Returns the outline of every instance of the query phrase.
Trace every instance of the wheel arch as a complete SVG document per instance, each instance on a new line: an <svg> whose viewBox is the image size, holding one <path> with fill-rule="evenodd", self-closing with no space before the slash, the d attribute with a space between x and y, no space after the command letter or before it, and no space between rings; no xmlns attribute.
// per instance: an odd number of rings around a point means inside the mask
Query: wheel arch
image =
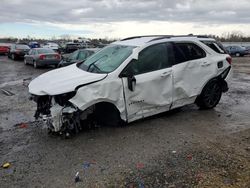
<svg viewBox="0 0 250 188"><path fill-rule="evenodd" d="M211 82L215 80L217 80L219 83L222 89L222 92L227 92L228 90L228 85L226 81L225 82L225 78L230 70L231 67L227 69L220 74L220 75L213 77L206 82L204 84L202 88L196 98L195 102L197 102L198 99L199 101L199 96L201 95L204 90L205 87Z"/></svg>
<svg viewBox="0 0 250 188"><path fill-rule="evenodd" d="M124 121L127 121L125 106L124 107L124 108L118 106L118 104L114 101L107 99L98 99L91 102L87 103L81 106L77 106L74 102L74 106L75 105L82 111L84 111L90 108L97 108L95 107L99 108L103 108L107 107L110 110L111 109L118 112L119 113L119 117Z"/></svg>

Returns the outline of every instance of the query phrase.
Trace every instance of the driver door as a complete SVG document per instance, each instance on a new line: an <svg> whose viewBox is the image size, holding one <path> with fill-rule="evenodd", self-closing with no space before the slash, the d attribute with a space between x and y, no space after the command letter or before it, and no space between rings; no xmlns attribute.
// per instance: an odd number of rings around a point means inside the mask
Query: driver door
<svg viewBox="0 0 250 188"><path fill-rule="evenodd" d="M138 60L132 60L124 70L121 74L123 84L127 114L127 118L128 122L156 114L164 111L169 110L170 106L172 103L172 87L173 89L172 80L173 80L172 73L172 69L171 65L173 60L172 45L169 43L163 43L150 46L141 51L138 56Z"/></svg>

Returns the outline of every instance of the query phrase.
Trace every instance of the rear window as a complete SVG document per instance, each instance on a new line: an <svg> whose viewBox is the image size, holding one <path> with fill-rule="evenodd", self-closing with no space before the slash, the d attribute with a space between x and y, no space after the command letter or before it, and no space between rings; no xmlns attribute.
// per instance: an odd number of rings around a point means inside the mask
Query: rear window
<svg viewBox="0 0 250 188"><path fill-rule="evenodd" d="M52 53L56 53L51 49L43 48L45 49L37 49L38 54L43 54Z"/></svg>
<svg viewBox="0 0 250 188"><path fill-rule="evenodd" d="M226 54L227 53L223 46L218 42L214 41L200 41L209 47L216 52L222 54Z"/></svg>
<svg viewBox="0 0 250 188"><path fill-rule="evenodd" d="M16 45L16 49L30 49L30 47L26 45Z"/></svg>

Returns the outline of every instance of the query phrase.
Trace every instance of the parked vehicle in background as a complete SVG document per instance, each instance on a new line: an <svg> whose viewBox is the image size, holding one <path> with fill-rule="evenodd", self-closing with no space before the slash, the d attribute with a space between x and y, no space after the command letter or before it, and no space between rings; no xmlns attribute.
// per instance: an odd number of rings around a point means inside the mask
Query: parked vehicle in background
<svg viewBox="0 0 250 188"><path fill-rule="evenodd" d="M83 61L93 54L99 50L99 48L91 48L87 49L81 49L77 50L65 57L65 55L66 55L68 54L62 55L62 59L58 65L58 67L62 67L67 66L71 64L72 64Z"/></svg>
<svg viewBox="0 0 250 188"><path fill-rule="evenodd" d="M34 42L29 42L29 44L28 44L30 48L40 48L40 44L38 42L32 41Z"/></svg>
<svg viewBox="0 0 250 188"><path fill-rule="evenodd" d="M10 46L4 43L0 43L0 52L1 56L3 53L5 55L6 53L7 55L10 49Z"/></svg>
<svg viewBox="0 0 250 188"><path fill-rule="evenodd" d="M225 47L225 48L230 55L238 57L243 56L248 54L248 50L244 47L240 46L229 46Z"/></svg>
<svg viewBox="0 0 250 188"><path fill-rule="evenodd" d="M66 43L63 47L62 51L63 49L63 53L71 53L81 48L81 44L77 43Z"/></svg>
<svg viewBox="0 0 250 188"><path fill-rule="evenodd" d="M28 53L30 49L31 48L27 45L23 44L11 44L10 49L8 53L8 57L14 60L24 58L25 55L28 54Z"/></svg>
<svg viewBox="0 0 250 188"><path fill-rule="evenodd" d="M50 132L58 132L67 137L71 134L77 133L82 127L92 125L96 122L101 125L104 124L117 125L121 122L130 122L189 104L196 103L200 108L207 109L214 108L219 102L223 92L228 91L228 86L226 80L230 77L232 60L230 56L224 52L217 52L203 41L215 41L214 39L196 36L138 36L117 41L100 50L85 60L84 62L48 72L31 81L29 85L29 91L32 95L33 100L37 103L36 118L42 117Z"/></svg>
<svg viewBox="0 0 250 188"><path fill-rule="evenodd" d="M47 42L49 43L45 43L42 47L43 48L49 48L55 50L53 51L58 51L59 47L59 45L55 43L51 42Z"/></svg>
<svg viewBox="0 0 250 188"><path fill-rule="evenodd" d="M249 56L250 53L250 46L245 46L246 49L248 53Z"/></svg>
<svg viewBox="0 0 250 188"><path fill-rule="evenodd" d="M24 56L24 65L31 64L36 68L43 66L53 65L57 67L58 63L60 62L61 58L60 54L57 53L53 50L49 48L33 48L35 49L31 49L28 54Z"/></svg>

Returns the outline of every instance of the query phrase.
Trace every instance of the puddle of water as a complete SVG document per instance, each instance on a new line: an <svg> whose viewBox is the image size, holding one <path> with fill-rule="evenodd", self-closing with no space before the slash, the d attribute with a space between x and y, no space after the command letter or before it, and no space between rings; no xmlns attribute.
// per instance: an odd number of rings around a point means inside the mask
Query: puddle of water
<svg viewBox="0 0 250 188"><path fill-rule="evenodd" d="M0 84L0 88L6 87L7 86L11 86L21 84L23 83L23 79L19 79L21 80L18 80L7 82Z"/></svg>

